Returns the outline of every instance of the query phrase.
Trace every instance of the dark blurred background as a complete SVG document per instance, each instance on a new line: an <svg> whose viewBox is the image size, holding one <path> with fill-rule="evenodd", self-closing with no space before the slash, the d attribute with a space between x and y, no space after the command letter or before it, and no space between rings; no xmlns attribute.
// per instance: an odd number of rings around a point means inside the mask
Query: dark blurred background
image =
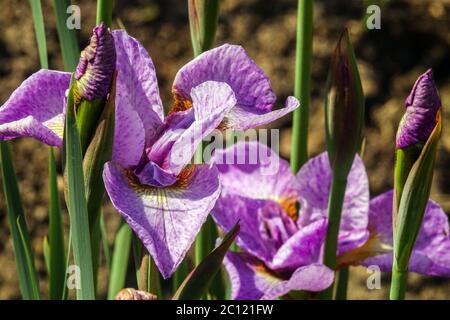
<svg viewBox="0 0 450 320"><path fill-rule="evenodd" d="M369 174L372 197L393 187L394 143L396 128L404 110L403 103L416 78L428 68L433 67L436 82L439 87L444 108L444 132L440 145L432 194L432 198L440 203L450 213L450 135L445 128L450 119L450 18L450 0L316 0L314 10L314 52L312 98L309 145L311 156L325 150L323 122L323 92L330 56L339 35L344 27L349 28L355 48L366 98L366 145L364 160ZM268 74L281 103L293 91L295 42L296 0L265 1L261 0L222 0L216 44L231 43L243 45L252 57ZM178 69L192 58L186 0L129 0L115 1L114 28L123 25L129 33L143 43L155 63L163 102L170 108L172 101L170 90L173 79ZM0 104L4 103L14 89L28 76L40 68L29 1L1 0L0 21ZM48 214L47 169L47 147L30 139L23 139L12 143L16 169L19 179L29 226L31 230L42 289L46 293L45 270L42 254L43 237L47 235ZM0 299L20 298L14 258L10 241L4 200L1 196L0 207ZM414 275L410 277L409 298L431 299L450 298L450 281ZM381 290L367 290L366 285L367 274L365 269L352 267L349 297L357 299L386 298L389 285L389 276L383 277ZM63 65L58 43L52 1L42 0L51 69L62 69ZM96 1L71 1L81 7L81 29L78 34L81 49L88 43L89 35L95 23ZM270 126L281 129L281 155L288 159L290 152L291 117L285 117ZM381 30L368 30L365 23L366 9L369 4L378 4L381 8ZM108 227L112 236L118 222L118 215L109 205L106 210ZM103 292L106 287L106 272L103 273L99 286Z"/></svg>

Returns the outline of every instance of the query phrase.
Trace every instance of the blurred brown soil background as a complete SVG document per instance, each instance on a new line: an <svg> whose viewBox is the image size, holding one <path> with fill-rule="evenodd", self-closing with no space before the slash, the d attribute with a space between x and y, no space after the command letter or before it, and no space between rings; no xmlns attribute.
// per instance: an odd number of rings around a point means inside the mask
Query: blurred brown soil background
<svg viewBox="0 0 450 320"><path fill-rule="evenodd" d="M397 125L404 111L403 102L418 75L432 66L439 87L444 108L444 122L450 124L450 18L450 0L387 0L382 1L338 0L315 0L314 52L312 98L309 144L311 156L324 151L323 106L323 93L330 55L343 28L348 26L354 43L366 97L366 147L364 157L370 179L371 195L375 196L393 186L394 142ZM222 0L217 39L217 45L227 42L243 45L252 57L267 73L279 98L279 105L293 91L296 8L296 0L265 1L251 0ZM171 106L170 88L177 70L192 58L186 1L178 0L131 0L115 2L115 17L119 18L130 34L143 43L155 63L162 97L167 108ZM0 15L0 104L4 103L15 88L28 76L40 68L30 8L28 1L2 0ZM47 235L48 213L47 196L47 147L30 139L23 139L11 143L34 249L43 293L47 291L42 250L43 237ZM20 297L4 202L1 196L0 207L0 300ZM432 198L441 203L446 212L450 213L450 135L444 123L444 132L440 145L432 194ZM424 277L412 273L407 297L413 299L450 299L450 280ZM353 267L349 290L349 299L386 299L389 286L389 275L382 276L382 290L370 290L365 286L368 274L364 268ZM51 0L43 0L50 68L63 69ZM95 22L95 1L72 1L81 7L80 48L84 47L88 42L90 32ZM270 126L281 129L281 155L288 159L290 152L290 117L286 117ZM374 3L381 4L381 30L367 30L364 21L367 6ZM106 214L111 237L118 221L118 215L109 205ZM106 272L102 272L100 288L103 293L106 288ZM116 20L113 28L119 28Z"/></svg>

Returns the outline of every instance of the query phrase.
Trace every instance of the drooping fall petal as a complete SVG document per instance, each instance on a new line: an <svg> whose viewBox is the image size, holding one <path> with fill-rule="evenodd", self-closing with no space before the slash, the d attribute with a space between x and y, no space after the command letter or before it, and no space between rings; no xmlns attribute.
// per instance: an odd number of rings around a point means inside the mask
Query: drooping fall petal
<svg viewBox="0 0 450 320"><path fill-rule="evenodd" d="M62 142L64 123L65 93L69 86L70 80L70 73L48 70L43 69L33 74L18 87L0 109L0 140L8 140L20 137L32 137L52 146L60 147Z"/></svg>

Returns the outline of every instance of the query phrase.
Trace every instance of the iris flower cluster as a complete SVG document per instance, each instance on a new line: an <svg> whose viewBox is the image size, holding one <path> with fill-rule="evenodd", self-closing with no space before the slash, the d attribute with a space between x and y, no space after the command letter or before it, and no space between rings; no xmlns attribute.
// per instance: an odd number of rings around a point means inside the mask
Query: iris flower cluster
<svg viewBox="0 0 450 320"><path fill-rule="evenodd" d="M367 174L362 160L356 155L347 179L338 238L336 270L332 270L323 264L323 248L328 225L327 208L332 180L332 170L327 152L309 160L297 174L292 173L287 162L263 143L242 141L224 150L217 150L209 163L192 163L192 158L204 139L216 130L240 131L268 124L300 107L300 103L295 97L288 97L283 108L275 109L276 97L267 76L241 46L226 44L203 53L181 68L175 77L172 90L174 100L169 113L165 115L160 96L154 64L142 44L122 30L111 31L102 24L94 29L90 44L83 52L74 76L76 99L91 101L107 97L115 73L115 125L112 159L104 165L103 176L104 186L113 205L143 243L164 278L170 278L184 259L210 213L220 228L227 233L239 221L240 229L236 242L240 249L227 252L224 263L231 280L233 299L274 299L298 291L320 292L333 284L335 271L351 265L378 265L382 271L391 272L393 257L393 190L371 199ZM71 73L44 69L33 74L18 87L0 109L0 140L8 140L23 137L31 137L51 146L62 147L67 97ZM428 275L450 277L450 236L447 216L436 202L429 200L410 260L409 270ZM397 136L397 148L405 148L418 143L424 144L435 126L436 114L441 106L430 70L419 78L406 102L406 113ZM237 161L238 154L246 159L261 152L268 156L251 163Z"/></svg>

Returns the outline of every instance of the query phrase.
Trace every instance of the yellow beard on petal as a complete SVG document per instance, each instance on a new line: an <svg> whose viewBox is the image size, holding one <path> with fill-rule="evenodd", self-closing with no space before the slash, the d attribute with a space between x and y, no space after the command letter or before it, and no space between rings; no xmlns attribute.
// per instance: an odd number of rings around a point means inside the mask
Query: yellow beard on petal
<svg viewBox="0 0 450 320"><path fill-rule="evenodd" d="M289 197L284 197L277 200L279 204L284 210L289 217L295 222L298 218L298 204L297 197L295 196L287 196Z"/></svg>
<svg viewBox="0 0 450 320"><path fill-rule="evenodd" d="M188 98L187 98L180 94L175 91L173 91L174 100L174 104L169 112L169 115L175 112L178 112L187 110L191 108L192 108L192 101Z"/></svg>

